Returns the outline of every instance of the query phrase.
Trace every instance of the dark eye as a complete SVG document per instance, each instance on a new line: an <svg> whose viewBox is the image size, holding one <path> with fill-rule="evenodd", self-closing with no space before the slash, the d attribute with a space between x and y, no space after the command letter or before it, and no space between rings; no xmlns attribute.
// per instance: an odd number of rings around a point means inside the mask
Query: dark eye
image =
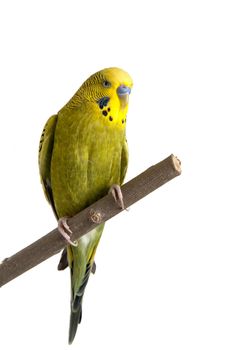
<svg viewBox="0 0 233 350"><path fill-rule="evenodd" d="M106 89L107 88L111 87L111 83L109 81L105 80L103 81L103 85Z"/></svg>

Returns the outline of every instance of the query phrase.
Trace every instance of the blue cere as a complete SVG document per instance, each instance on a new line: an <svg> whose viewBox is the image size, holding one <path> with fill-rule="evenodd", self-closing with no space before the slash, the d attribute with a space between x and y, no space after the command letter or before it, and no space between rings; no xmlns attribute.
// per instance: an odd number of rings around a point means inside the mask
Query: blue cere
<svg viewBox="0 0 233 350"><path fill-rule="evenodd" d="M121 96L128 94L132 93L131 92L131 89L127 86L124 85L120 85L117 90L118 95Z"/></svg>

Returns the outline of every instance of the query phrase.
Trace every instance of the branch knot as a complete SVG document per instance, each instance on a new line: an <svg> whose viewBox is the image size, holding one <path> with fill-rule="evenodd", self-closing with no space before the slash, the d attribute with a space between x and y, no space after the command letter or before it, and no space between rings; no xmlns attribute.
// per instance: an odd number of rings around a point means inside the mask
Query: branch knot
<svg viewBox="0 0 233 350"><path fill-rule="evenodd" d="M89 213L89 217L92 222L96 224L100 224L103 221L104 215L103 213L100 212L102 211L96 210L91 209Z"/></svg>

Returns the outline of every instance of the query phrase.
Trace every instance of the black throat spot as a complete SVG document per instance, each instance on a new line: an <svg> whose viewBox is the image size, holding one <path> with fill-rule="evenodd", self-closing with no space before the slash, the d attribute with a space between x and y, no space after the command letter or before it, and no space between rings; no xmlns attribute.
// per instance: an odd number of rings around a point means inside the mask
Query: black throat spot
<svg viewBox="0 0 233 350"><path fill-rule="evenodd" d="M106 96L104 97L103 97L97 101L98 104L100 109L102 110L103 108L107 106L109 101L110 101L110 98Z"/></svg>

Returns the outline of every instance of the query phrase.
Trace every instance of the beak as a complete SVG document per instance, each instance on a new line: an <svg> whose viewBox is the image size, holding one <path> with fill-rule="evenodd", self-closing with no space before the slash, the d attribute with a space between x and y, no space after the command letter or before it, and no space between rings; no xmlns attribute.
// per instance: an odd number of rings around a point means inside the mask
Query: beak
<svg viewBox="0 0 233 350"><path fill-rule="evenodd" d="M130 92L131 94L131 88L125 85L120 85L117 89L117 93L121 102L121 104L122 108L126 107L126 105L128 104L129 96Z"/></svg>

